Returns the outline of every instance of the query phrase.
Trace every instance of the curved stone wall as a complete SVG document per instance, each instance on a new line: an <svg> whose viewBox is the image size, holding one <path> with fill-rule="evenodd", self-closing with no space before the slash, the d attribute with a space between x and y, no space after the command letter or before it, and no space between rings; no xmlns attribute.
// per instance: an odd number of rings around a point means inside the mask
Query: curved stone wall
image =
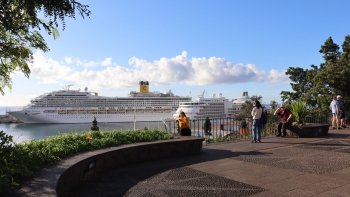
<svg viewBox="0 0 350 197"><path fill-rule="evenodd" d="M204 138L198 137L188 137L182 136L178 139L170 140L165 140L125 145L116 148L116 149L93 155L92 155L77 162L66 170L64 172L57 181L56 190L57 196L62 196L73 187L77 183L96 173L102 172L129 165L130 164L153 160L189 155L198 154L201 152Z"/></svg>

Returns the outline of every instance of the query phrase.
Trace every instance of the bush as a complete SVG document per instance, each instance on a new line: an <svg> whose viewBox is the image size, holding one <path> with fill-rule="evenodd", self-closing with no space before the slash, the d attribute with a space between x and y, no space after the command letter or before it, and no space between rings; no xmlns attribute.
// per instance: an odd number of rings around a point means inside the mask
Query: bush
<svg viewBox="0 0 350 197"><path fill-rule="evenodd" d="M76 153L92 150L133 143L169 139L173 139L174 136L163 131L157 130L118 131L109 131L111 132L92 131L81 133L62 134L57 136L53 136L40 140L34 140L18 144L14 144L11 136L6 135L2 130L0 133L0 193L9 190L15 186L18 186L18 182L21 178L33 175L33 171L46 165L55 163L63 158Z"/></svg>

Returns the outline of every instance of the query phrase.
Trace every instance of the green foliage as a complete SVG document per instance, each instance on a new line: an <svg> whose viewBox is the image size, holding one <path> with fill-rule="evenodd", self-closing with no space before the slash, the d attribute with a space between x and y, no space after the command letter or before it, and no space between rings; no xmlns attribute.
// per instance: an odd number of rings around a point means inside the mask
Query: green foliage
<svg viewBox="0 0 350 197"><path fill-rule="evenodd" d="M243 119L240 124L240 127L244 129L246 129L248 126L248 124L245 119Z"/></svg>
<svg viewBox="0 0 350 197"><path fill-rule="evenodd" d="M272 101L270 101L271 111L275 111L277 109L278 105L278 103L274 100Z"/></svg>
<svg viewBox="0 0 350 197"><path fill-rule="evenodd" d="M254 95L252 96L250 101L247 100L246 102L241 105L241 113L239 113L246 117L250 117L251 116L251 112L254 106L253 107L253 102L257 100L261 102L259 103L262 103L262 96L260 95Z"/></svg>
<svg viewBox="0 0 350 197"><path fill-rule="evenodd" d="M245 117L249 117L251 116L251 112L253 108L253 104L252 102L254 101L247 101L249 100L245 101L241 106L241 110L240 114L244 116Z"/></svg>
<svg viewBox="0 0 350 197"><path fill-rule="evenodd" d="M41 140L34 140L18 144L11 144L12 140L12 136L8 136L1 132L0 133L0 193L10 189L18 184L19 179L32 175L34 170L38 169L46 165L55 163L65 157L76 153L104 148L126 144L168 139L173 139L175 136L160 130L148 130L126 131L114 131L109 131L111 132L92 131L81 133L61 134L61 135L49 137Z"/></svg>
<svg viewBox="0 0 350 197"><path fill-rule="evenodd" d="M245 119L245 116L241 113L236 116L234 118L235 121L241 121Z"/></svg>
<svg viewBox="0 0 350 197"><path fill-rule="evenodd" d="M50 36L51 34L56 38L60 35L55 27L58 27L58 21L62 21L63 31L65 28L65 24L64 19L67 17L75 19L75 13L78 12L82 17L91 15L87 5L84 5L74 0L57 0L53 1L31 0L2 0L0 3L0 93L4 96L4 88L7 87L11 90L12 86L11 75L14 71L20 71L28 78L30 74L30 70L29 65L32 63L33 57L32 49L38 49L45 52L49 50L48 46L39 31L42 27ZM38 13L43 13L46 18L50 18L48 22L46 20L38 18Z"/></svg>
<svg viewBox="0 0 350 197"><path fill-rule="evenodd" d="M203 125L203 130L204 128L205 135L212 135L211 132L212 126L211 128L211 123L209 117L206 117L205 121Z"/></svg>
<svg viewBox="0 0 350 197"><path fill-rule="evenodd" d="M340 47L329 37L321 47L319 51L323 56L324 61L319 66L311 65L311 69L307 69L290 67L286 73L292 81L291 85L293 91L282 91L281 93L282 101L292 102L300 99L306 101L307 104L313 107L318 107L324 110L329 110L328 106L332 99L332 95L342 95L344 104L346 106L350 106L350 93L347 88L350 87L350 35L347 35L341 47L342 51L340 51Z"/></svg>
<svg viewBox="0 0 350 197"><path fill-rule="evenodd" d="M7 135L2 131L0 131L0 192L5 190L8 187L17 186L18 184L14 182L13 177L9 174L4 172L8 171L12 171L13 172L14 170L12 166L17 164L15 164L11 159L12 154L13 156L13 148L12 143L13 141L12 136Z"/></svg>
<svg viewBox="0 0 350 197"><path fill-rule="evenodd" d="M301 124L303 124L304 121L306 116L308 115L309 111L309 110L307 106L306 102L300 101L295 101L297 102L293 102L290 106L293 117L295 121Z"/></svg>

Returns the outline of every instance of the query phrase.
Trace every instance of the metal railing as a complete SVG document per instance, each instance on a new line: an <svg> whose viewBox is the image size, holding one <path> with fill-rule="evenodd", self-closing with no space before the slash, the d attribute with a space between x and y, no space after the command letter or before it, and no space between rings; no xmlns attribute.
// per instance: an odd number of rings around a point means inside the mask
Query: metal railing
<svg viewBox="0 0 350 197"><path fill-rule="evenodd" d="M239 140L246 140L252 138L252 122L253 122L251 117L246 117L246 118L239 120L232 118L222 118L210 119L211 126L210 133L206 133L205 123L206 119L190 120L190 128L192 132L192 136L196 136L205 137L205 143L230 141ZM280 121L279 117L269 113L267 116L267 122L262 128L262 137L264 137L272 135L276 135L278 125ZM311 113L305 118L304 122L311 123L330 124L331 118L332 116L330 112L318 112L316 113ZM163 121L166 131L171 133L175 135L179 135L180 130L178 124L173 120L167 120Z"/></svg>

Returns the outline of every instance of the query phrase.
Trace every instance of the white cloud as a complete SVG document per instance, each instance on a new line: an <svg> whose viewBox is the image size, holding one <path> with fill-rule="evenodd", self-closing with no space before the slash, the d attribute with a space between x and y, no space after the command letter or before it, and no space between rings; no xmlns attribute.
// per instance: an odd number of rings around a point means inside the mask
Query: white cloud
<svg viewBox="0 0 350 197"><path fill-rule="evenodd" d="M86 68L93 67L101 64L100 62L88 61L81 61L81 60L77 58L75 59L74 60L77 66L80 66Z"/></svg>
<svg viewBox="0 0 350 197"><path fill-rule="evenodd" d="M111 64L111 62L112 58L107 58L102 62L102 66L110 66Z"/></svg>
<svg viewBox="0 0 350 197"><path fill-rule="evenodd" d="M84 87L88 86L91 89L134 87L137 85L139 80L147 80L151 82L155 85L172 85L179 83L194 86L216 85L223 84L234 84L250 82L264 82L269 85L278 84L285 84L290 82L288 77L284 73L285 71L279 73L277 70L271 70L268 75L253 64L236 64L223 58L213 57L206 58L204 57L198 58L194 57L187 59L187 52L183 51L181 54L172 58L161 58L153 62L149 62L135 57L130 58L129 63L135 69L130 69L120 66L112 66L112 58L106 58L103 62L85 61L81 61L78 59L65 58L66 62L84 66L84 70L78 71L62 64L48 57L44 56L39 52L35 53L34 58L34 66L31 67L32 75L42 79L44 83L74 83L79 86ZM99 71L89 70L89 67L98 65L108 66Z"/></svg>
<svg viewBox="0 0 350 197"><path fill-rule="evenodd" d="M282 71L283 72L279 72L276 70L272 69L271 71L270 69L269 76L266 81L269 85L270 86L272 86L278 84L287 84L291 83L291 81L288 76L288 75L285 74L286 70Z"/></svg>
<svg viewBox="0 0 350 197"><path fill-rule="evenodd" d="M67 64L71 64L72 63L72 59L68 57L65 57L65 61Z"/></svg>

